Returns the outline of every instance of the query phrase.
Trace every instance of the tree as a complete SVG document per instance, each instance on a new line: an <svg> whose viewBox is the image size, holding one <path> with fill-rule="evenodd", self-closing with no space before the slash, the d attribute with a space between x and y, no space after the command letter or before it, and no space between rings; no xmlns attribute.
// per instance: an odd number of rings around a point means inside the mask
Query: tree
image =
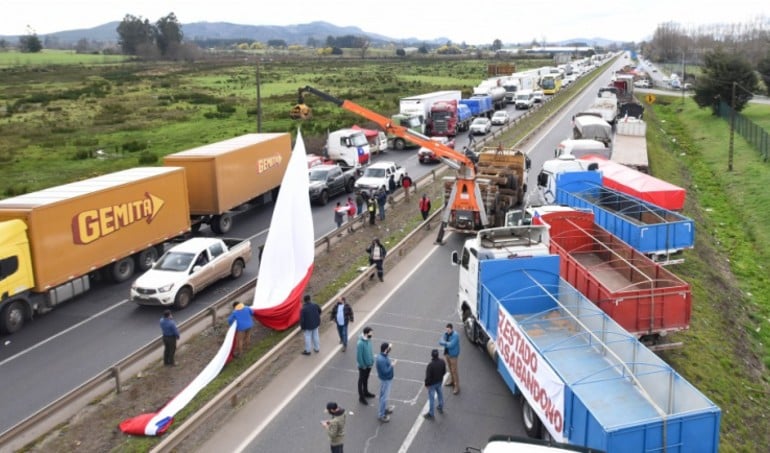
<svg viewBox="0 0 770 453"><path fill-rule="evenodd" d="M162 56L174 58L183 40L183 34L181 25L172 11L166 16L158 20L155 25L154 31L155 42Z"/></svg>
<svg viewBox="0 0 770 453"><path fill-rule="evenodd" d="M492 44L491 50L492 49L493 51L497 51L501 49L502 49L503 45L501 40L499 39L495 39Z"/></svg>
<svg viewBox="0 0 770 453"><path fill-rule="evenodd" d="M76 43L75 48L76 53L82 54L88 52L90 47L89 42L86 38L82 38Z"/></svg>
<svg viewBox="0 0 770 453"><path fill-rule="evenodd" d="M23 36L19 38L19 48L21 52L26 53L37 53L41 51L43 47L42 43L38 36L32 29L28 27L27 30L27 35Z"/></svg>
<svg viewBox="0 0 770 453"><path fill-rule="evenodd" d="M767 91L770 95L770 51L764 58L758 62L757 66L757 70L765 85Z"/></svg>
<svg viewBox="0 0 770 453"><path fill-rule="evenodd" d="M306 46L311 48L315 48L319 46L320 45L320 41L317 39L313 37L309 37L306 42Z"/></svg>
<svg viewBox="0 0 770 453"><path fill-rule="evenodd" d="M116 30L119 36L119 41L123 54L130 55L138 55L140 49L145 49L150 45L154 44L154 29L147 19L142 20L142 18L127 14L118 26Z"/></svg>
<svg viewBox="0 0 770 453"><path fill-rule="evenodd" d="M267 41L267 45L268 47L277 48L285 48L288 46L285 40L281 39L271 39Z"/></svg>
<svg viewBox="0 0 770 453"><path fill-rule="evenodd" d="M429 53L429 49L427 45L428 44L423 44L418 48L418 52L422 54L427 54Z"/></svg>
<svg viewBox="0 0 770 453"><path fill-rule="evenodd" d="M718 112L718 104L715 100L720 99L726 103L734 105L736 111L741 111L753 96L750 92L755 92L758 88L758 80L749 61L744 56L734 53L728 53L721 49L718 49L704 54L704 63L702 76L698 78L693 99L701 108L710 107L715 116ZM740 86L735 89L735 95L734 104L732 97L734 82Z"/></svg>

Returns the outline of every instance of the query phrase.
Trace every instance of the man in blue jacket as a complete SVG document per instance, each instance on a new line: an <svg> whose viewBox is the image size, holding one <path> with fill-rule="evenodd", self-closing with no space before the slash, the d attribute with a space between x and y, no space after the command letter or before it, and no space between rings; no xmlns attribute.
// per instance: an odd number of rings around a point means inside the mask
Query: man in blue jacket
<svg viewBox="0 0 770 453"><path fill-rule="evenodd" d="M453 330L453 325L449 322L446 326L446 331L439 342L440 346L444 346L444 355L450 374L450 381L445 385L454 387L453 394L458 394L460 390L460 386L458 370L458 359L460 352L460 343L458 333Z"/></svg>
<svg viewBox="0 0 770 453"><path fill-rule="evenodd" d="M376 360L376 367L378 376L381 382L379 397L379 402L378 419L382 422L390 422L390 415L396 407L388 405L388 401L392 383L394 376L394 366L396 363L396 359L390 359L388 355L391 350L391 345L387 342L383 342L380 349L381 351Z"/></svg>
<svg viewBox="0 0 770 453"><path fill-rule="evenodd" d="M253 326L253 314L250 308L237 301L232 303L233 311L228 318L228 325L232 325L236 321L236 332L234 342L233 357L237 358L241 355L244 349L248 349L250 345L251 330Z"/></svg>
<svg viewBox="0 0 770 453"><path fill-rule="evenodd" d="M300 326L303 331L305 346L302 355L310 355L311 339L313 348L316 353L320 351L319 328L321 321L321 307L312 301L310 295L305 295L303 305L300 314Z"/></svg>
<svg viewBox="0 0 770 453"><path fill-rule="evenodd" d="M163 316L160 320L160 324L164 347L164 366L176 366L174 357L175 355L177 341L180 336L179 331L175 322L172 317L171 311L167 309L163 312Z"/></svg>
<svg viewBox="0 0 770 453"><path fill-rule="evenodd" d="M368 326L363 328L363 332L359 338L357 344L357 352L356 357L359 374L357 387L359 396L359 402L364 405L368 405L367 398L372 398L376 396L368 391L368 382L372 366L374 365L374 357L371 343L371 339L373 335L373 329Z"/></svg>

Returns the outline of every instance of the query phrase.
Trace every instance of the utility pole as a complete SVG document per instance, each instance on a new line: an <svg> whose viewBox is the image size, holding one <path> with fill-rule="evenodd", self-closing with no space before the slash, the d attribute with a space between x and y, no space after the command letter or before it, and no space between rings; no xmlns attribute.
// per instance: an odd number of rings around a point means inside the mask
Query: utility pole
<svg viewBox="0 0 770 453"><path fill-rule="evenodd" d="M261 103L260 82L260 78L259 57L256 60L256 88L257 110L256 114L257 120L257 133L262 133L262 114Z"/></svg>
<svg viewBox="0 0 770 453"><path fill-rule="evenodd" d="M735 104L736 88L737 82L733 81L732 85L731 106L730 131L729 141L728 160L728 171L732 173L733 167L734 141L735 119L735 110L736 106Z"/></svg>

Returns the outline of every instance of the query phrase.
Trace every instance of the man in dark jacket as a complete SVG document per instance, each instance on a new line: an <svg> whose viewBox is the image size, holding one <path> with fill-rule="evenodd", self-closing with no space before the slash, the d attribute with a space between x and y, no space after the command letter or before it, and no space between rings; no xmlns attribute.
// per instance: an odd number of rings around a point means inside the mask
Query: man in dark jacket
<svg viewBox="0 0 770 453"><path fill-rule="evenodd" d="M342 352L346 351L348 340L348 324L354 320L354 317L352 308L347 302L345 297L341 297L335 306L330 312L330 320L335 322L340 339L340 343L343 345Z"/></svg>
<svg viewBox="0 0 770 453"><path fill-rule="evenodd" d="M376 198L379 215L379 219L384 222L385 216L386 205L388 197L388 191L381 188L376 194Z"/></svg>
<svg viewBox="0 0 770 453"><path fill-rule="evenodd" d="M160 324L164 347L164 366L175 366L176 364L174 357L175 355L177 341L180 336L179 331L175 322L173 319L171 311L167 309L164 311L163 316L160 320Z"/></svg>
<svg viewBox="0 0 770 453"><path fill-rule="evenodd" d="M321 318L321 307L312 301L310 295L305 295L303 305L300 314L300 326L304 334L304 348L303 355L310 355L311 341L314 350L317 354L320 350L319 329Z"/></svg>
<svg viewBox="0 0 770 453"><path fill-rule="evenodd" d="M378 238L375 238L366 250L369 255L369 262L371 266L373 263L376 267L377 275L380 281L384 281L383 276L384 272L383 267L383 262L387 252L384 246L383 246ZM373 278L372 274L369 279Z"/></svg>
<svg viewBox="0 0 770 453"><path fill-rule="evenodd" d="M378 419L385 423L390 421L390 414L394 411L395 407L388 404L389 397L394 376L394 367L397 361L388 357L391 350L391 345L387 342L383 342L380 349L381 353L377 357L375 363L378 376L381 382L379 397Z"/></svg>
<svg viewBox="0 0 770 453"><path fill-rule="evenodd" d="M374 358L371 341L373 334L373 329L367 325L363 331L357 342L357 364L359 372L358 387L359 400L361 404L368 405L366 398L372 398L376 396L368 391L368 381L371 370L374 364Z"/></svg>
<svg viewBox="0 0 770 453"><path fill-rule="evenodd" d="M429 403L429 411L423 415L427 419L433 419L435 415L434 407L436 407L434 399L437 394L438 404L437 408L439 413L443 413L443 402L442 381L446 371L446 366L444 361L439 358L439 352L436 348L431 351L431 359L426 368L425 385L428 391Z"/></svg>

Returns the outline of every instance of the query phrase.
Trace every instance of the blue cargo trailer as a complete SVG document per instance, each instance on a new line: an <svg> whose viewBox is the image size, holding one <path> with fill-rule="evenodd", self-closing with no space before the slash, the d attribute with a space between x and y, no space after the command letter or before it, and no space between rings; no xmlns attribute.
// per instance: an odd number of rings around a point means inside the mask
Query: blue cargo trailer
<svg viewBox="0 0 770 453"><path fill-rule="evenodd" d="M577 208L590 209L594 214L596 223L640 252L658 259L667 259L671 263L676 261L668 258L672 255L694 247L695 225L694 221L677 212L672 211L602 185L601 173L593 171L559 173L556 177L556 203Z"/></svg>
<svg viewBox="0 0 770 453"><path fill-rule="evenodd" d="M490 116L494 110L494 105L492 97L488 95L474 95L473 97L465 99L461 99L459 103L468 106L471 112L474 117L486 116Z"/></svg>
<svg viewBox="0 0 770 453"><path fill-rule="evenodd" d="M638 452L701 453L718 451L721 410L667 364L567 283L559 277L559 257L555 255L485 259L481 248L478 255L477 326L485 331L491 341L487 348L495 351L498 371L512 392L523 395L523 403L537 414L534 425L526 429L531 436L549 435L556 441L612 452L633 453Z"/></svg>

